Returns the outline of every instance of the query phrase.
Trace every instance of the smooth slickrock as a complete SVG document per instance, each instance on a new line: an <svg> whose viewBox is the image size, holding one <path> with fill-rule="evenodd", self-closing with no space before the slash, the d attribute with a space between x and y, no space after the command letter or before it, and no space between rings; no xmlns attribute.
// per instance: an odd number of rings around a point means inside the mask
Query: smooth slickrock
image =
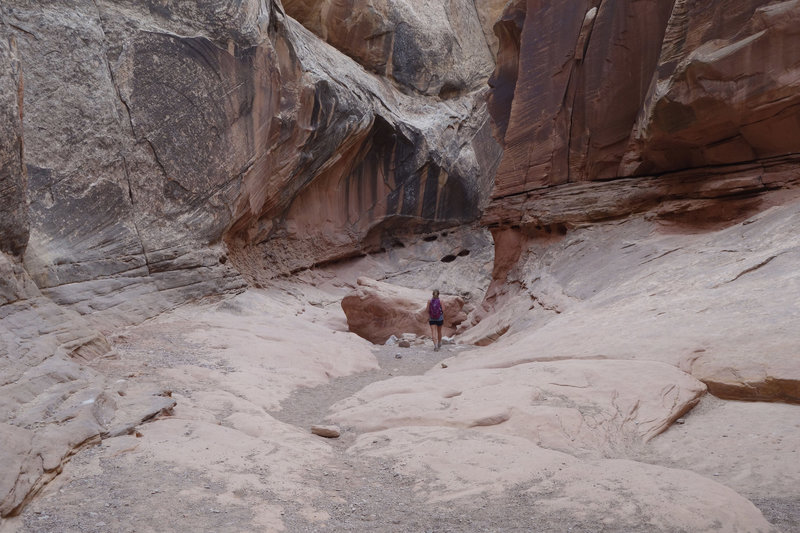
<svg viewBox="0 0 800 533"><path fill-rule="evenodd" d="M796 481L800 476L800 463L797 459L800 439L800 418L797 414L798 406L775 403L722 401L707 395L698 406L687 415L683 425L672 426L642 451L642 461L688 469L720 482L753 501L785 501L797 511L798 489ZM784 531L792 529L785 526Z"/></svg>
<svg viewBox="0 0 800 533"><path fill-rule="evenodd" d="M344 331L333 329L323 320L328 314L313 306L300 306L294 301L283 301L255 291L249 291L230 300L196 309L188 315L178 311L165 316L151 327L144 325L117 340L126 344L147 345L148 337L165 342L172 342L181 347L177 354L165 354L156 364L165 365L161 373L176 386L190 387L198 381L215 384L211 392L198 391L193 399L202 401L234 397L266 409L279 409L281 402L295 389L301 386L311 387L321 385L333 378L374 369L376 364L367 342ZM186 355L191 346L198 346L191 358ZM220 373L217 368L229 366L230 370ZM184 408L193 403L183 398ZM213 365L204 364L204 360L214 361Z"/></svg>
<svg viewBox="0 0 800 533"><path fill-rule="evenodd" d="M495 361L490 357L484 370L460 371L456 368L431 370L426 376L402 377L374 384L332 407L332 419L342 426L351 426L362 433L407 426L441 426L459 428L478 428L493 432L525 438L540 446L569 453L608 453L651 439L668 427L671 422L693 407L706 390L703 384L673 367L659 363L604 360L520 364L507 368L492 368Z"/></svg>
<svg viewBox="0 0 800 533"><path fill-rule="evenodd" d="M341 305L347 317L348 325L351 331L376 344L382 344L393 335L398 336L405 332L413 333L418 336L430 336L429 318L425 308L432 292L407 288L362 277L358 279L358 287L342 299ZM465 302L460 296L440 294L444 315L443 335L451 335L457 325L466 318L467 314L464 309Z"/></svg>
<svg viewBox="0 0 800 533"><path fill-rule="evenodd" d="M333 459L329 443L272 416L295 389L320 386L337 377L377 368L369 343L344 330L344 319L331 296L308 285L289 283L284 290L254 290L220 302L191 304L124 330L112 339L121 357L104 359L97 367L107 376L121 380L112 395L118 404L146 388L136 381L154 375L174 388L170 397L178 403L167 415L138 428L136 435L111 436L91 451L89 464L67 465L63 483L89 476L94 480L86 491L64 490L52 489L65 507L91 509L88 492L110 501L121 502L117 511L104 518L112 528L124 528L133 521L156 529L177 512L184 514L178 527L202 531L211 523L221 530L230 529L234 513L243 522L235 522L237 530L279 530L285 527L285 502L296 501L304 512L324 494L322 486L310 481L309 472L319 472ZM155 513L137 518L140 505L150 506L149 499L154 499ZM112 495L105 495L99 487L121 488ZM325 302L324 309L307 303L308 299ZM220 523L210 522L205 513L219 516ZM332 313L342 328L330 325Z"/></svg>
<svg viewBox="0 0 800 533"><path fill-rule="evenodd" d="M774 207L727 229L690 235L663 232L664 227L644 218L633 218L623 223L598 224L548 240L535 236L503 239L497 242L509 247L496 255L520 258L509 266L505 282L492 289L499 312L490 316L462 337L462 342L479 341L500 330L492 364L505 365L536 360L603 357L662 361L677 366L707 384L711 393L724 398L800 403L800 367L797 363L797 342L791 333L800 317L800 281L795 266L800 255L797 227L800 220L800 202ZM451 367L486 367L486 358L479 356L451 362ZM517 313L508 313L509 304Z"/></svg>
<svg viewBox="0 0 800 533"><path fill-rule="evenodd" d="M391 461L392 469L399 475L416 481L415 489L426 499L439 505L450 505L450 501L472 496L488 497L490 502L507 490L513 491L516 499L529 503L522 527L535 531L543 524L560 524L560 529L597 530L601 528L629 531L699 531L776 532L754 505L727 487L689 471L671 469L624 460L587 460L537 446L526 439L490 432L441 427L424 427L414 426L364 434L349 451L356 455L365 455Z"/></svg>

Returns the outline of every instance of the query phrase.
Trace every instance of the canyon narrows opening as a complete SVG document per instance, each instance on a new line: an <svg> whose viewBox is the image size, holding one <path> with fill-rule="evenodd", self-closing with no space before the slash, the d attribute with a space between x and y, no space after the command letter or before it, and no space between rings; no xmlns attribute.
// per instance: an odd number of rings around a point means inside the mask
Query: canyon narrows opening
<svg viewBox="0 0 800 533"><path fill-rule="evenodd" d="M800 272L800 3L794 0L643 0L552 2L520 0L206 0L3 0L0 4L0 532L501 531L800 532ZM440 290L445 344L434 352L425 302Z"/></svg>

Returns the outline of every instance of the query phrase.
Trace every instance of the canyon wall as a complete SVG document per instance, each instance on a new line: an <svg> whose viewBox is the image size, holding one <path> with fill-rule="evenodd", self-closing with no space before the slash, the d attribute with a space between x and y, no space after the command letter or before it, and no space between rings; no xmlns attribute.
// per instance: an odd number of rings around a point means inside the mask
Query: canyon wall
<svg viewBox="0 0 800 533"><path fill-rule="evenodd" d="M498 137L503 141L504 153L484 220L489 226L574 224L621 217L670 204L663 212L666 219L696 223L730 221L764 208L762 193L794 187L800 140L800 77L797 21L800 7L795 1L716 2L710 5L686 1L584 1L565 4L511 1L496 27L501 44L489 102Z"/></svg>

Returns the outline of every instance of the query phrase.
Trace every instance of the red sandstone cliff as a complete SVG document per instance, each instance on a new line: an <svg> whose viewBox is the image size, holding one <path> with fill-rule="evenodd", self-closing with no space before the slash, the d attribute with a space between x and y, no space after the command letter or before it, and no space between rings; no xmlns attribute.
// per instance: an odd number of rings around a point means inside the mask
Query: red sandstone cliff
<svg viewBox="0 0 800 533"><path fill-rule="evenodd" d="M795 185L797 155L800 150L800 42L798 38L798 2L753 1L704 4L683 1L539 2L511 1L495 30L501 42L497 69L491 80L490 109L504 152L484 221L490 225L574 223L618 217L650 209L666 201L685 201L687 205L665 209L665 216L701 222L716 218L731 220L757 208L751 196Z"/></svg>

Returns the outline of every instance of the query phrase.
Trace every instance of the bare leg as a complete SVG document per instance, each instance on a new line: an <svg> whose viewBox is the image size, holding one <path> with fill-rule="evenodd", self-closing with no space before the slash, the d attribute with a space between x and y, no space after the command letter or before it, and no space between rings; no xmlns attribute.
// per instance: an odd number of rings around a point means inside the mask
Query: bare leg
<svg viewBox="0 0 800 533"><path fill-rule="evenodd" d="M442 336L442 328L441 324L436 326L437 332L437 347L441 348Z"/></svg>
<svg viewBox="0 0 800 533"><path fill-rule="evenodd" d="M433 324L430 324L432 340L434 345L434 349L438 348L437 340L436 331L437 326Z"/></svg>

